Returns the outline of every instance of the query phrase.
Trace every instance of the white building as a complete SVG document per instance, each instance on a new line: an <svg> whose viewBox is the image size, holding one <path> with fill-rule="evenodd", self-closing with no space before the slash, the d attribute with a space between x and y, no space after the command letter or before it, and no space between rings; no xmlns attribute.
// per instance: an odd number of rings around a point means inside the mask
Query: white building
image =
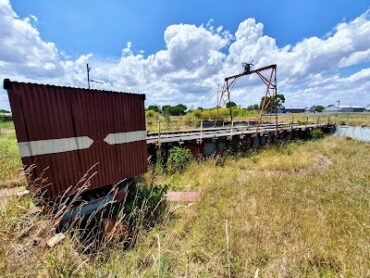
<svg viewBox="0 0 370 278"><path fill-rule="evenodd" d="M362 112L366 111L366 107L360 106L355 106L349 105L351 106L329 106L325 108L325 112L330 112L334 113L339 112L339 113L350 112Z"/></svg>

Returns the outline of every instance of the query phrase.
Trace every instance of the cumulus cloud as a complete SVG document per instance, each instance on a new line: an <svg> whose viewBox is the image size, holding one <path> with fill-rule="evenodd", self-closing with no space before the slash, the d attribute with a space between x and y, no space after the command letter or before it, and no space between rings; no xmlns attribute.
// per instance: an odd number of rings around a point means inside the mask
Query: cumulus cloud
<svg viewBox="0 0 370 278"><path fill-rule="evenodd" d="M6 74L12 76L28 76L26 77L33 80L44 79L45 76L52 78L60 76L63 72L63 67L58 55L58 51L54 43L42 41L38 30L30 23L37 18L32 16L20 19L11 7L9 1L4 0L0 0L0 72L2 75Z"/></svg>
<svg viewBox="0 0 370 278"><path fill-rule="evenodd" d="M264 25L251 17L240 23L234 34L220 26L214 26L211 19L206 25L176 24L168 26L164 33L165 48L153 54L145 55L143 51L134 51L132 46L135 42L129 42L122 50L121 56L114 61L94 58L92 53L82 55L76 59L71 59L53 43L42 39L37 29L37 17L31 15L21 19L13 10L8 0L0 0L0 79L5 78L86 87L86 62L93 62L92 78L103 81L103 84L93 84L96 88L145 93L149 103L165 104L182 102L190 105L207 107L216 105L216 94L217 86L222 84L225 76L238 73L242 70L240 63L253 61L256 67L272 64L278 64L278 89L286 95L288 105L330 104L339 99L350 104L370 104L370 68L365 67L370 60L370 20L369 11L348 22L341 22L325 38L313 37L303 39L294 45L278 47L274 38L264 34ZM263 86L256 76L250 76L239 81L232 94L235 101L245 106L258 102L263 93ZM351 75L343 76L344 68L350 68ZM2 97L0 105L4 106L6 102Z"/></svg>
<svg viewBox="0 0 370 278"><path fill-rule="evenodd" d="M368 62L370 62L370 49L367 49L367 50L355 52L348 56L342 58L339 63L338 62L339 67L347 67L358 64Z"/></svg>

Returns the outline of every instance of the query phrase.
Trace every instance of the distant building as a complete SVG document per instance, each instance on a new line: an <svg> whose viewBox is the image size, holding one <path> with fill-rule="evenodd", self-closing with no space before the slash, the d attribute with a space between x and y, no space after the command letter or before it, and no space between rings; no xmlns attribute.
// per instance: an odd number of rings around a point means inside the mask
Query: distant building
<svg viewBox="0 0 370 278"><path fill-rule="evenodd" d="M0 110L0 114L11 114L11 112L7 110L1 109Z"/></svg>
<svg viewBox="0 0 370 278"><path fill-rule="evenodd" d="M325 108L325 112L334 113L338 112L341 113L358 112L362 112L366 111L366 107L358 106L329 106Z"/></svg>
<svg viewBox="0 0 370 278"><path fill-rule="evenodd" d="M12 120L12 114L11 112L6 110L0 109L0 120L6 121L8 120Z"/></svg>
<svg viewBox="0 0 370 278"><path fill-rule="evenodd" d="M305 113L306 109L307 108L293 107L288 107L290 108L285 107L282 111L282 113Z"/></svg>
<svg viewBox="0 0 370 278"><path fill-rule="evenodd" d="M308 109L308 112L310 112L314 113L316 109L316 106L314 105L312 106Z"/></svg>

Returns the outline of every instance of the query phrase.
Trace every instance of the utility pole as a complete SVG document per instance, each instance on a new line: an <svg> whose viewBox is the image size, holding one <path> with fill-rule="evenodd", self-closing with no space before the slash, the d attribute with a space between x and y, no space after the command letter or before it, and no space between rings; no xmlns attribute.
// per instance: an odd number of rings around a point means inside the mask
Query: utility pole
<svg viewBox="0 0 370 278"><path fill-rule="evenodd" d="M90 74L89 74L91 70L91 68L88 63L87 65L86 63L87 75L88 89L90 89L90 84L91 82L100 84L104 84L104 82L103 81L90 79Z"/></svg>
<svg viewBox="0 0 370 278"><path fill-rule="evenodd" d="M91 69L89 66L89 64L86 64L87 71L87 75L88 89L90 89L90 78L89 73Z"/></svg>
<svg viewBox="0 0 370 278"><path fill-rule="evenodd" d="M337 100L337 111L336 116L338 116L339 109L340 105L340 100Z"/></svg>

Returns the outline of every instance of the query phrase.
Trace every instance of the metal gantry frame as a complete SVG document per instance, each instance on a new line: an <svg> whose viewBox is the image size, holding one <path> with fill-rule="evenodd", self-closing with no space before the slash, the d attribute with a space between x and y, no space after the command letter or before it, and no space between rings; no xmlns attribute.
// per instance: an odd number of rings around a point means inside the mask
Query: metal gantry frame
<svg viewBox="0 0 370 278"><path fill-rule="evenodd" d="M217 103L217 107L220 107L222 103L226 104L231 101L230 92L239 78L245 76L256 73L265 85L266 88L262 104L261 105L258 121L257 122L256 133L257 135L262 119L263 115L269 105L272 98L276 96L277 92L277 79L276 75L277 71L277 66L278 65L274 64L256 69L251 69L252 64L244 63L246 64L242 64L244 68L244 72L232 76L226 77L222 90L218 98ZM276 128L276 132L278 132L278 116L277 109L275 109ZM265 71L269 71L269 75L266 77L261 73ZM230 116L232 122L232 109L230 106Z"/></svg>

